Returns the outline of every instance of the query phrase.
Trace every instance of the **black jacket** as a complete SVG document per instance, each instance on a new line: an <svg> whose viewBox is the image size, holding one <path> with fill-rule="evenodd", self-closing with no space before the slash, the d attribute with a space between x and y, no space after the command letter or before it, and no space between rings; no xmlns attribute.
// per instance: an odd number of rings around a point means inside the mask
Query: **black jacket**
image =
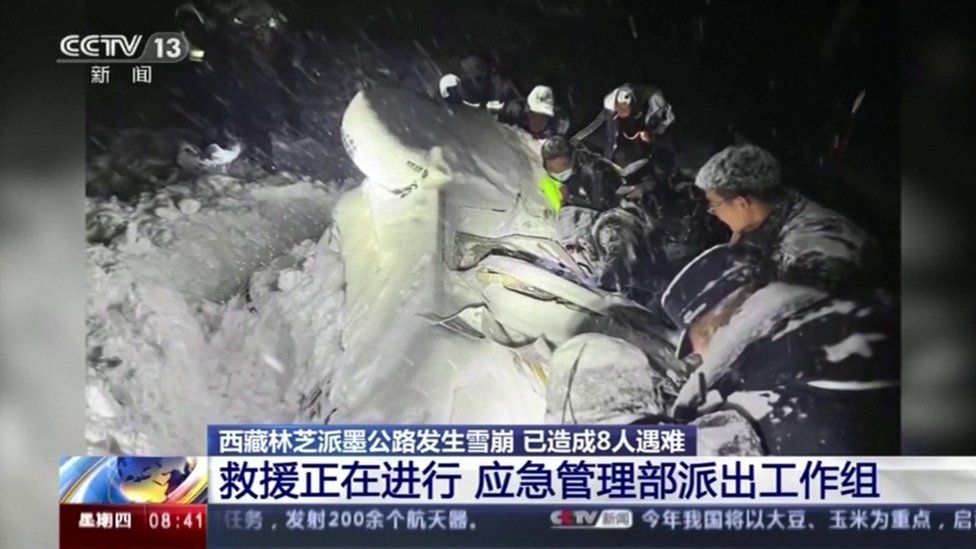
<svg viewBox="0 0 976 549"><path fill-rule="evenodd" d="M673 111L670 105L666 102L660 89L649 85L632 86L635 96L631 115L624 120L615 117L614 103L618 88L613 90L604 98L604 108L594 121L575 135L572 139L576 144L584 144L593 136L598 136L597 129L604 127L603 141L598 145L604 156L623 167L632 162L650 156L654 146L654 142L647 142L634 137L642 131L646 131L658 138L662 136L674 119Z"/></svg>
<svg viewBox="0 0 976 549"><path fill-rule="evenodd" d="M805 285L841 293L860 287L868 286L871 270L876 258L876 244L867 234L844 216L821 206L792 190L788 190L786 196L778 203L770 216L758 229L743 234L734 246L752 257L764 281L781 281Z"/></svg>
<svg viewBox="0 0 976 549"><path fill-rule="evenodd" d="M563 183L570 193L566 205L586 207L601 211L616 207L619 203L619 197L614 193L623 183L623 179L612 164L595 154L582 150L578 150L573 154L574 174Z"/></svg>
<svg viewBox="0 0 976 549"><path fill-rule="evenodd" d="M740 411L755 422L768 453L778 455L863 455L896 454L900 451L900 397L898 385L900 374L898 316L893 300L875 292L847 298L833 298L819 290L776 282L755 292L725 326L715 333L703 363L680 391L679 403L700 392L700 373L709 390L717 390L726 400L726 406Z"/></svg>

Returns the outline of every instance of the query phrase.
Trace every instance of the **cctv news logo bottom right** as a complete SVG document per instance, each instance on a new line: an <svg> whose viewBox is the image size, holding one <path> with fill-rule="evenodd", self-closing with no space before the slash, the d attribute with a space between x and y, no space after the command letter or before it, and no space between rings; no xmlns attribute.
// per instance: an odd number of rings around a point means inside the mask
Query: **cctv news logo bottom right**
<svg viewBox="0 0 976 549"><path fill-rule="evenodd" d="M554 511L550 515L550 520L554 529L627 529L633 526L633 515L630 509L577 510L563 509Z"/></svg>

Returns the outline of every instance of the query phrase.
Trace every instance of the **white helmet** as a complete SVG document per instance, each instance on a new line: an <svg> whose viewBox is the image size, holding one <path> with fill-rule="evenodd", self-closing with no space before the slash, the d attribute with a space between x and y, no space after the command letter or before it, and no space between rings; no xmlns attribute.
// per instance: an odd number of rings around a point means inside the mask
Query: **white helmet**
<svg viewBox="0 0 976 549"><path fill-rule="evenodd" d="M629 85L625 84L616 89L616 95L615 99L616 103L625 104L629 105L633 103L635 98L635 90Z"/></svg>
<svg viewBox="0 0 976 549"><path fill-rule="evenodd" d="M441 97L446 99L450 96L451 88L456 88L460 83L459 77L453 74L446 74L439 80L439 89Z"/></svg>
<svg viewBox="0 0 976 549"><path fill-rule="evenodd" d="M533 88L527 99L527 105L530 112L552 116L554 115L554 95L551 87L540 85Z"/></svg>
<svg viewBox="0 0 976 549"><path fill-rule="evenodd" d="M612 111L616 108L616 104L633 104L635 97L635 92L633 88L630 84L624 84L614 89L604 97L604 108L607 110Z"/></svg>

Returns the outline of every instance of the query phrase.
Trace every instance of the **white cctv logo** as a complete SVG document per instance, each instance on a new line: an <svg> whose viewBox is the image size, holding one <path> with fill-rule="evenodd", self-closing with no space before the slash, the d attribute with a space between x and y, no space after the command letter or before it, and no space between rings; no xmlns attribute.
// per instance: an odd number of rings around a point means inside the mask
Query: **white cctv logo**
<svg viewBox="0 0 976 549"><path fill-rule="evenodd" d="M582 510L557 510L550 513L550 520L554 528L583 529L627 529L633 526L633 516L630 509L606 509L592 511Z"/></svg>
<svg viewBox="0 0 976 549"><path fill-rule="evenodd" d="M128 37L121 35L88 35L83 37L73 34L64 37L60 43L60 50L66 56L74 58L81 56L96 58L109 58L116 57L120 53L125 57L134 57L142 40L142 35L135 35Z"/></svg>

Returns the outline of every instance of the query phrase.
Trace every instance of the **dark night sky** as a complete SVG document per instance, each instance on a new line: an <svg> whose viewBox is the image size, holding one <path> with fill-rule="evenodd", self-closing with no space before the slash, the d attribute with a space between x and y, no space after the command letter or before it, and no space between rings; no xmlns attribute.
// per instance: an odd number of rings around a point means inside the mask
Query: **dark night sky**
<svg viewBox="0 0 976 549"><path fill-rule="evenodd" d="M558 0L473 2L434 0L410 2L387 0L311 2L289 0L274 2L288 17L290 29L305 31L331 44L363 44L363 34L384 51L416 51L413 42L421 44L446 70L468 53L497 54L501 67L525 92L537 83L550 83L564 104L570 103L576 128L597 114L603 95L624 80L659 85L679 116L674 132L709 143L712 149L728 143L728 125L738 122L754 140L778 153L795 185L837 209L855 211L870 203L862 224L892 239L897 239L898 197L897 189L899 141L898 105L897 13L885 2L851 0L812 2L744 0L682 1ZM142 7L122 10L111 0L88 1L89 31L146 32L175 29L173 10L182 0L128 4ZM123 85L98 89L89 95L89 124L119 126L161 123L153 108L169 103L158 89L134 99ZM836 113L848 109L861 88L868 91L848 153L847 183L815 181L814 159L829 139L827 129ZM777 127L779 142L767 140L769 126Z"/></svg>

